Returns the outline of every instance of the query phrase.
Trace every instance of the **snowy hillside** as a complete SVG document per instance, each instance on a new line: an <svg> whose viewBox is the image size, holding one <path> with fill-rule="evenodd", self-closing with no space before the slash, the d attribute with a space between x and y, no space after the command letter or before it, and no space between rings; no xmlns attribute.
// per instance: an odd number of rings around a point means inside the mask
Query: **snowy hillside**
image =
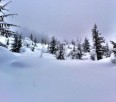
<svg viewBox="0 0 116 102"><path fill-rule="evenodd" d="M38 57L26 56L16 56L7 50L7 49L0 47L0 98L0 102L116 102L116 68L114 64L111 64L110 60L101 61L97 62L89 61L82 61L72 60L74 61L67 60L63 61L55 60L42 59Z"/></svg>
<svg viewBox="0 0 116 102"><path fill-rule="evenodd" d="M56 55L53 55L48 52L48 44L44 45L46 44L36 43L36 47L35 45L34 50L33 52L32 49L34 45L34 43L30 38L26 37L27 38L22 39L22 46L20 50L20 53L16 53L12 52L17 56L34 56L39 57L52 59L56 59ZM0 36L0 42L5 45L8 49L9 50L13 49L12 48L12 44L14 43L14 37L11 37L13 36L7 38L3 36ZM63 45L65 50L64 55L65 55L65 59L72 59L71 56L72 52L74 48L74 45L73 45L69 43L70 44L65 44ZM84 60L90 60L90 58L91 52L89 53L85 53L82 58ZM9 43L7 46L7 42L9 41ZM75 45L76 49L77 49L77 48Z"/></svg>

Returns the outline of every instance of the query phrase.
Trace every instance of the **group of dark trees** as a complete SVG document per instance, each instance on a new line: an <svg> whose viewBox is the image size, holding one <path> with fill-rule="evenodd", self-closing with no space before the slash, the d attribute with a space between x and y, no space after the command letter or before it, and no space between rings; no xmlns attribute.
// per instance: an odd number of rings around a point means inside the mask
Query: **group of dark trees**
<svg viewBox="0 0 116 102"><path fill-rule="evenodd" d="M34 37L34 34L30 34L30 38L33 42L38 43L45 44L45 45L49 43L49 40L48 36L44 35L42 37L42 35L38 37Z"/></svg>
<svg viewBox="0 0 116 102"><path fill-rule="evenodd" d="M65 51L63 43L62 44L56 40L54 36L51 38L51 40L48 46L48 49L51 54L56 54L56 58L62 60L66 58L64 56L65 52Z"/></svg>
<svg viewBox="0 0 116 102"><path fill-rule="evenodd" d="M92 30L92 34L93 44L91 47L89 40L86 38L85 37L84 43L78 42L76 45L75 41L72 40L71 43L73 46L73 48L71 52L68 56L71 56L72 59L82 59L82 58L85 52L86 53L90 53L91 55L91 59L94 60L98 60L103 59L104 55L107 59L107 57L110 57L111 53L110 49L109 48L108 44L104 45L105 44L105 40L104 37L101 36L101 32L100 34L98 28L97 30L97 25L95 24ZM55 54L57 59L61 59L61 60L65 59L66 55L65 57L65 44L62 44L58 43L58 41L54 38L56 37L52 37L51 40L51 42L49 44L49 51L51 54ZM112 43L115 47L116 49L116 44L115 46L116 42L115 44L112 40ZM116 50L113 50L113 51L115 54L116 56ZM92 49L94 52L94 54L91 54Z"/></svg>

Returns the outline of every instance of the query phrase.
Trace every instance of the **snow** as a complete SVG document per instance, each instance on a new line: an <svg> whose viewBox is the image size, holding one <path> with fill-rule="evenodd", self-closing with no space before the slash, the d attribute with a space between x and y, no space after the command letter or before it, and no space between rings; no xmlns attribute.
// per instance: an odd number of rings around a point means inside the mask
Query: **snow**
<svg viewBox="0 0 116 102"><path fill-rule="evenodd" d="M111 63L110 59L107 59L99 61L84 61L72 60L58 61L60 60L49 59L52 55L51 56L50 54L48 58L41 58L36 56L16 56L11 52L4 48L0 47L0 98L0 102L116 102L116 65Z"/></svg>
<svg viewBox="0 0 116 102"><path fill-rule="evenodd" d="M91 53L92 55L94 51L89 53L84 53L83 60L75 60L77 59L72 60L68 57L73 49L74 45L69 44L65 45L64 44L65 50L65 52L66 60L60 61L61 60L56 60L56 56L48 53L48 45L46 45L38 43L34 50L35 51L32 51L33 43L35 43L28 38L22 39L23 43L20 53L14 53L9 51L11 48L11 43L12 45L14 39L10 36L9 38L9 44L8 49L1 47L0 48L0 102L116 102L116 65L111 62L112 61L116 61L116 60L113 54L112 54L111 58L105 58L102 60L98 61L94 61L90 60ZM6 38L2 36L0 36L0 42L6 45L7 40L8 38Z"/></svg>
<svg viewBox="0 0 116 102"><path fill-rule="evenodd" d="M7 62L8 62L12 60L16 59L16 56L7 49L5 48L0 46L0 63Z"/></svg>

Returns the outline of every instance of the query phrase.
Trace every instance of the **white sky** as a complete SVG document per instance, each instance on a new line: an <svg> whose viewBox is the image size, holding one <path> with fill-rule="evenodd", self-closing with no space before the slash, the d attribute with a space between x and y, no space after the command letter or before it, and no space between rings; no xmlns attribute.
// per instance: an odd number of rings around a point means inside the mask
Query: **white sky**
<svg viewBox="0 0 116 102"><path fill-rule="evenodd" d="M87 36L87 37L91 35L91 30L93 26L95 23L97 24L100 31L103 35L104 36L110 39L112 37L114 38L116 31L116 0L12 0L12 4L10 6L10 11L20 14L13 19L14 23L18 24L19 25L23 28L24 27L37 32L39 33L43 33L53 35L51 34L55 35L60 38L64 39L68 39L79 38L83 36Z"/></svg>

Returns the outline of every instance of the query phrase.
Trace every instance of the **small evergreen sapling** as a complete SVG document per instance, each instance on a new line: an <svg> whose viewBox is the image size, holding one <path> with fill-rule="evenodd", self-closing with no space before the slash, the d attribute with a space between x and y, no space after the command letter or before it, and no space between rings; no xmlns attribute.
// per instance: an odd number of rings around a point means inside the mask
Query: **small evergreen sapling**
<svg viewBox="0 0 116 102"><path fill-rule="evenodd" d="M49 50L51 54L55 54L58 49L57 48L57 42L55 38L56 37L52 37L49 47Z"/></svg>
<svg viewBox="0 0 116 102"><path fill-rule="evenodd" d="M83 50L85 53L90 52L90 44L88 39L86 37L83 44Z"/></svg>

